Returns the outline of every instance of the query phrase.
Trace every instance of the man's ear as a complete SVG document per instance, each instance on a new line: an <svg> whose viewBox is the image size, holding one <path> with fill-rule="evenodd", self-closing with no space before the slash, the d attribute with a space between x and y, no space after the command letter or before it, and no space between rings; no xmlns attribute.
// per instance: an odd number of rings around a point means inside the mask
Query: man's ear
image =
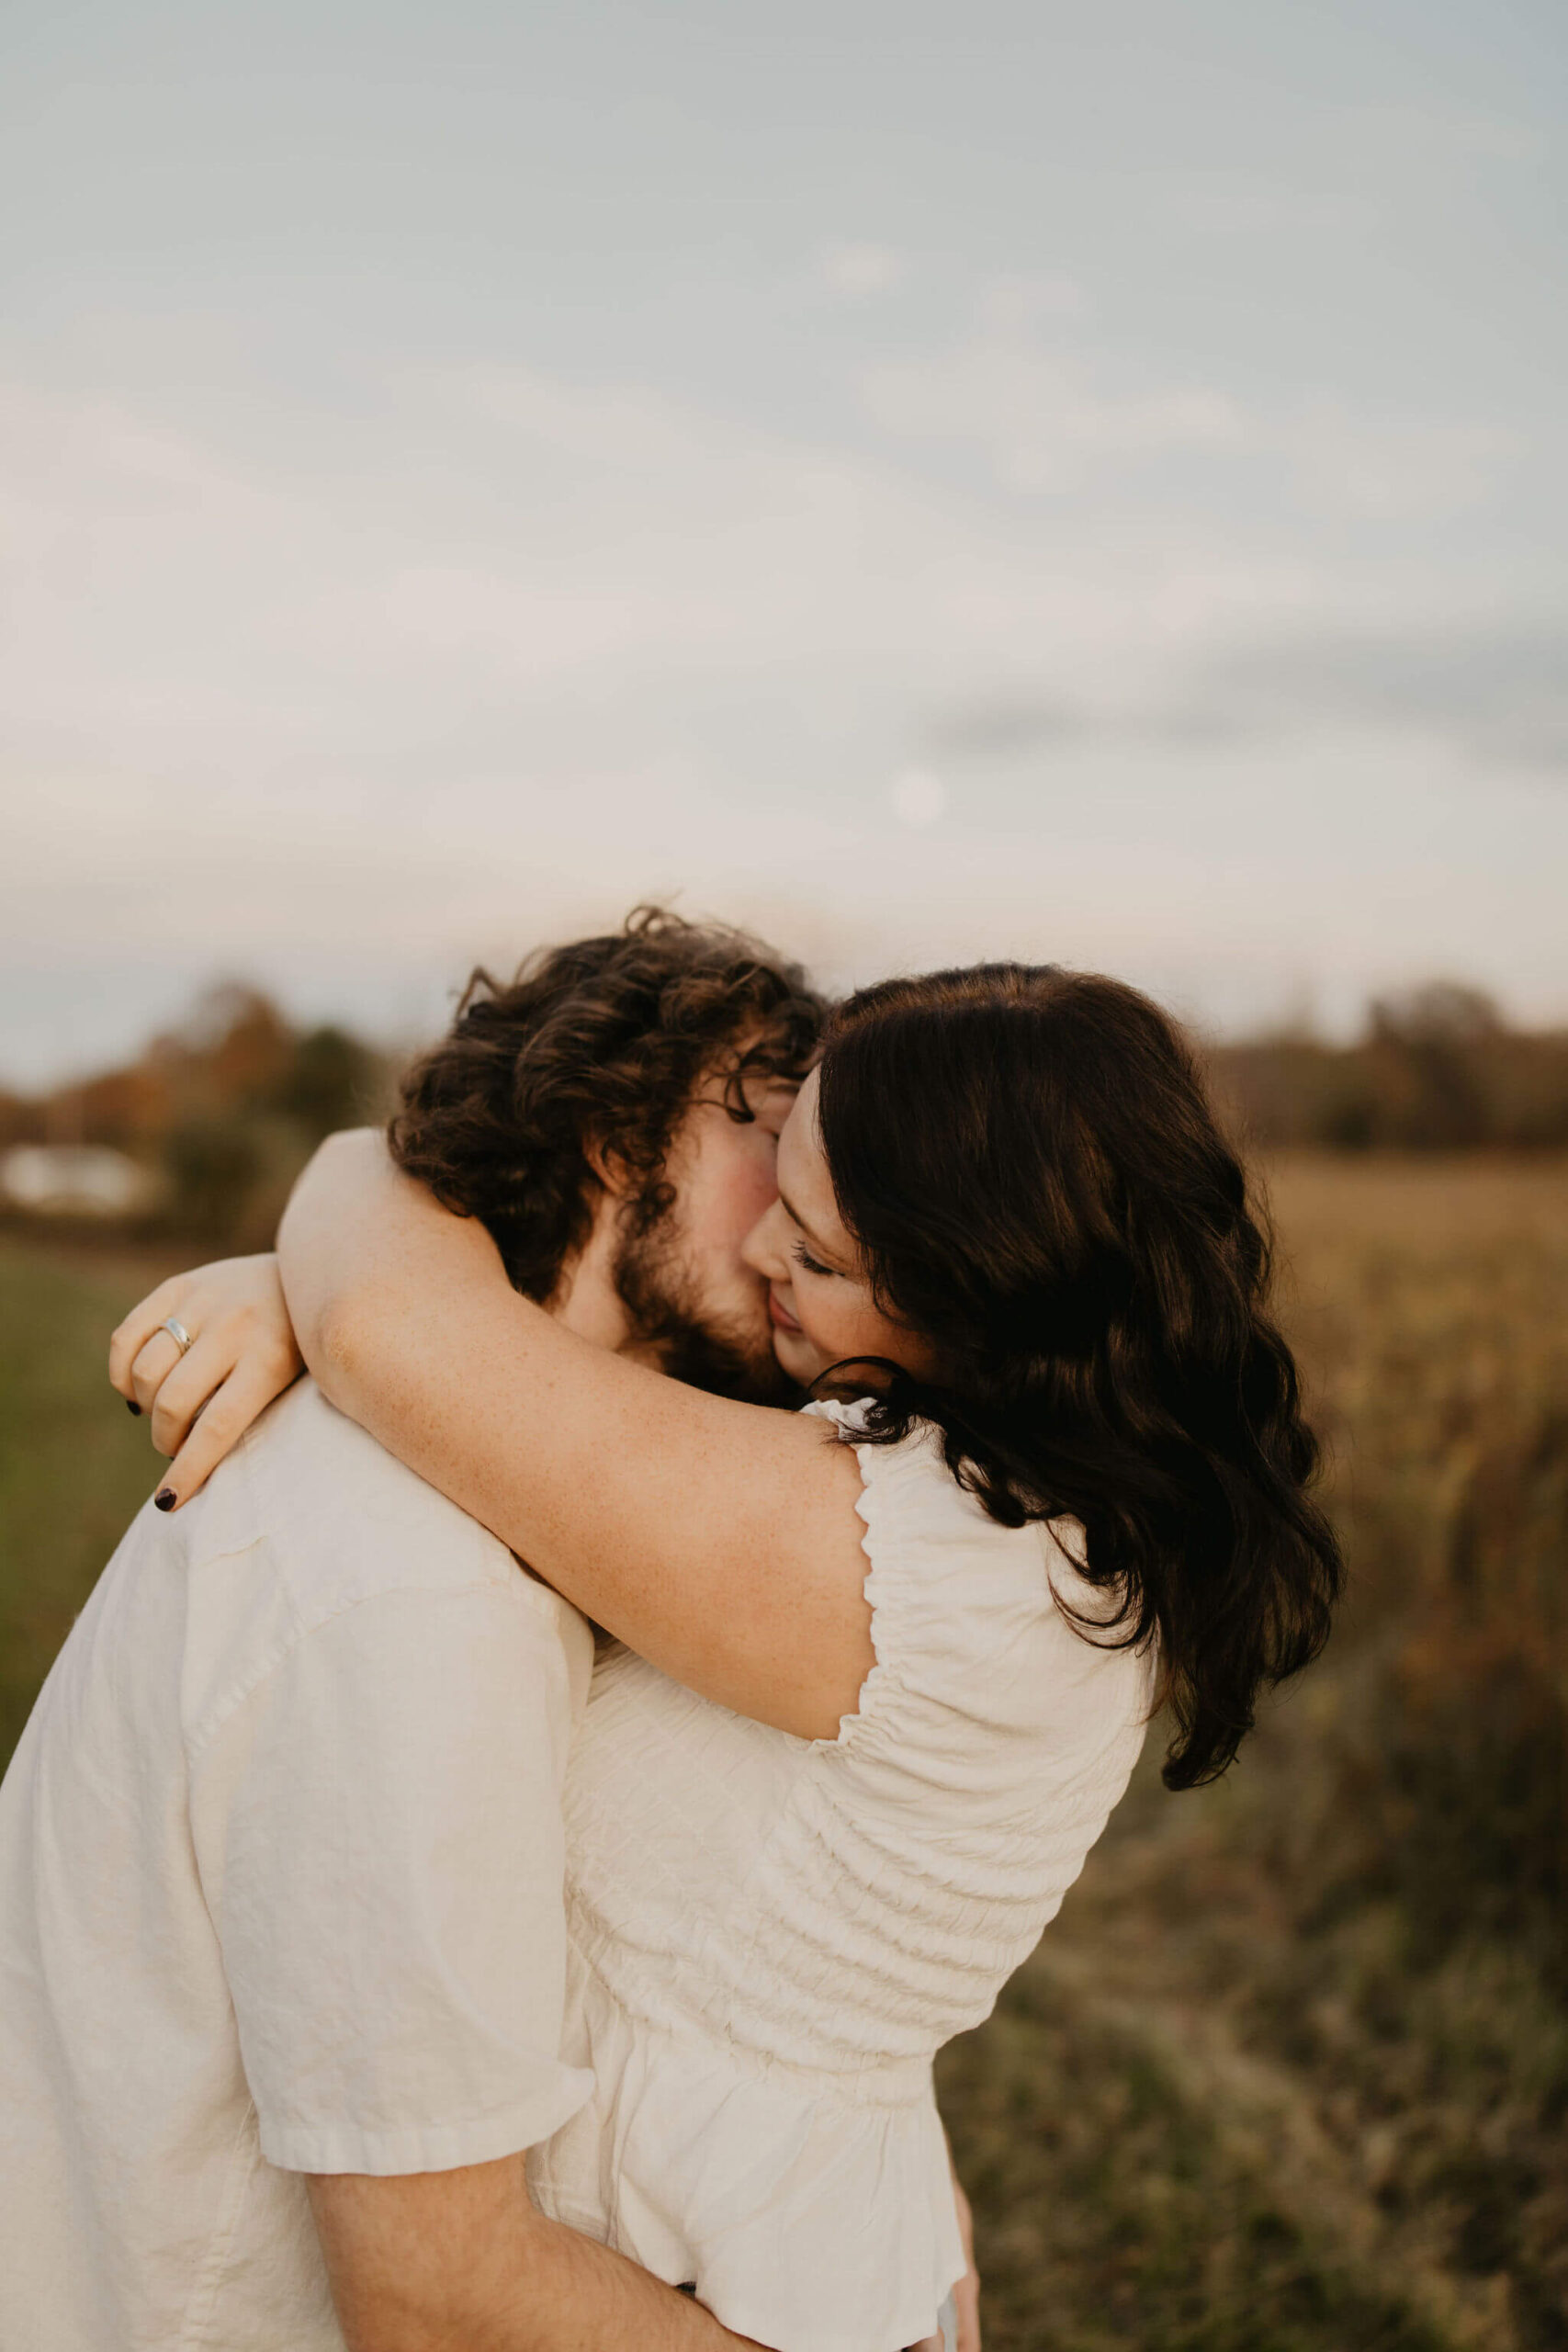
<svg viewBox="0 0 1568 2352"><path fill-rule="evenodd" d="M604 1138L589 1136L582 1143L583 1157L592 1174L606 1194L616 1200L625 1199L633 1190L633 1176L624 1157Z"/></svg>

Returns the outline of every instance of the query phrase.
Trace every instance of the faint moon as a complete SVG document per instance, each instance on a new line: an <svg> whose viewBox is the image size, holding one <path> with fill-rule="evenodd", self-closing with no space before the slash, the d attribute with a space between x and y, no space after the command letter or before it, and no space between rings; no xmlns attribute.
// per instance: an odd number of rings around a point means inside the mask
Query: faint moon
<svg viewBox="0 0 1568 2352"><path fill-rule="evenodd" d="M932 772L920 769L909 769L899 775L889 788L889 798L895 813L905 823L912 827L924 828L935 823L944 813L947 806L947 792L942 779Z"/></svg>
<svg viewBox="0 0 1568 2352"><path fill-rule="evenodd" d="M903 256L886 246L863 242L840 242L829 246L821 257L822 275L833 292L852 297L877 294L896 286L906 273Z"/></svg>

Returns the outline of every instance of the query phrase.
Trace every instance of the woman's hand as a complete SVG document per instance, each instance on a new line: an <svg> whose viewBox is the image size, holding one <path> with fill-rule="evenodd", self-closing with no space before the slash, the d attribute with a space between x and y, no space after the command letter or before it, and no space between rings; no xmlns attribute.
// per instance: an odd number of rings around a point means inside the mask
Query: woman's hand
<svg viewBox="0 0 1568 2352"><path fill-rule="evenodd" d="M228 1260L170 1278L141 1302L112 1334L109 1354L109 1380L135 1412L149 1412L153 1448L173 1459L170 1473L157 1498L161 1509L172 1510L191 1498L263 1411L304 1370L278 1276L276 1257L264 1254ZM171 1318L180 1323L192 1342L186 1351L163 1325Z"/></svg>

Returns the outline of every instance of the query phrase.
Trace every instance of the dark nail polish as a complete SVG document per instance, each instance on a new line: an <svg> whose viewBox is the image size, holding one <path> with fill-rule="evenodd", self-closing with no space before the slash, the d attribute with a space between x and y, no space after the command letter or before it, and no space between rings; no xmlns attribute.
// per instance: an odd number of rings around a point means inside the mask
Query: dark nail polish
<svg viewBox="0 0 1568 2352"><path fill-rule="evenodd" d="M140 1417L141 1410L140 1404L133 1399L127 1400L128 1411L134 1417Z"/></svg>
<svg viewBox="0 0 1568 2352"><path fill-rule="evenodd" d="M160 1510L166 1512L173 1510L177 1499L175 1490L166 1487L158 1491L154 1498L154 1507Z"/></svg>

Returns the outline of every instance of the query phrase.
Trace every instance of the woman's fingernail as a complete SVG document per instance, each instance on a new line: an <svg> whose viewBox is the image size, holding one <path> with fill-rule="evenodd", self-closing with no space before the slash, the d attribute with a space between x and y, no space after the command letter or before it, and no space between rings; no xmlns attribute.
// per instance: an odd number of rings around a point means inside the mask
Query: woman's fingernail
<svg viewBox="0 0 1568 2352"><path fill-rule="evenodd" d="M142 1409L138 1402L133 1399L128 1399L127 1404L129 1412L134 1417L140 1417Z"/></svg>
<svg viewBox="0 0 1568 2352"><path fill-rule="evenodd" d="M175 1509L177 1498L174 1489L166 1487L158 1491L154 1498L154 1505L159 1510L166 1512Z"/></svg>

